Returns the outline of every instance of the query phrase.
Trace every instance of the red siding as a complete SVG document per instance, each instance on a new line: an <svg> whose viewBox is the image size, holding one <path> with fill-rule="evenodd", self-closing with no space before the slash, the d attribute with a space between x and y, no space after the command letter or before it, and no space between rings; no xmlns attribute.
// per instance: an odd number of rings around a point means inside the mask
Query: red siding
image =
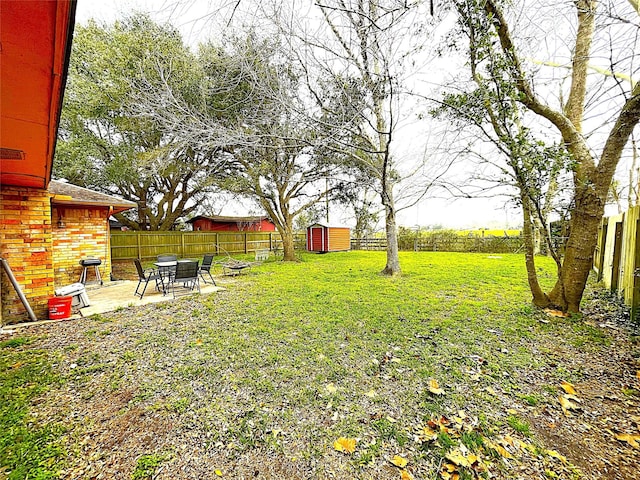
<svg viewBox="0 0 640 480"><path fill-rule="evenodd" d="M268 220L264 219L257 223L227 222L214 221L210 219L205 219L201 218L193 222L193 231L257 231L268 232L275 231L276 229L275 225Z"/></svg>

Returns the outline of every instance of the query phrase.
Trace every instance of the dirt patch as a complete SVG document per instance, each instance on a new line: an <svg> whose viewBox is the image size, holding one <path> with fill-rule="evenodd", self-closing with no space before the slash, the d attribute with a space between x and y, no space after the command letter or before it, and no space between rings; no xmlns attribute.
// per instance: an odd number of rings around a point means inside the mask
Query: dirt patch
<svg viewBox="0 0 640 480"><path fill-rule="evenodd" d="M136 270L133 261L113 261L112 264L112 278L115 280L136 280L138 279Z"/></svg>
<svg viewBox="0 0 640 480"><path fill-rule="evenodd" d="M625 434L640 435L640 337L636 336L639 326L631 324L626 309L616 299L594 297L586 305L583 318L575 321L582 322L594 330L585 331L585 335L602 335L601 340L609 345L607 349L597 353L583 346L564 343L560 338L549 338L547 342L552 346L546 354L547 360L543 369L527 371L523 376L538 392L555 386L557 399L542 408L532 408L528 416L535 433L546 445L560 452L579 468L585 479L636 479L640 470L640 449L616 439L616 435ZM559 399L564 393L558 386L559 376L572 377L577 396L573 401L577 409L563 412Z"/></svg>

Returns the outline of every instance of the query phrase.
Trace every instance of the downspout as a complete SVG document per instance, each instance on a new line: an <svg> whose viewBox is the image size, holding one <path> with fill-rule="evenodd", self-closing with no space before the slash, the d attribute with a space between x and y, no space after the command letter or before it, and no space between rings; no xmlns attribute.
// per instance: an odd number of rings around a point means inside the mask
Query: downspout
<svg viewBox="0 0 640 480"><path fill-rule="evenodd" d="M31 320L35 322L38 320L33 311L28 301L24 295L17 281L14 276L7 260L0 256L0 261L17 294L26 310Z"/></svg>

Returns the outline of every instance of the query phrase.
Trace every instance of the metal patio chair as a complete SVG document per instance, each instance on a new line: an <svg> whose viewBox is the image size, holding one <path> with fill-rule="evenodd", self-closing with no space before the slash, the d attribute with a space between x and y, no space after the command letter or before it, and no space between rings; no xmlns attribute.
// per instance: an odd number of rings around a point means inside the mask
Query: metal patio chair
<svg viewBox="0 0 640 480"><path fill-rule="evenodd" d="M216 283L211 274L211 269L213 264L214 254L205 254L202 263L199 268L198 272L204 283L206 284L208 283L205 277L205 273L208 276L215 287Z"/></svg>
<svg viewBox="0 0 640 480"><path fill-rule="evenodd" d="M158 271L154 269L150 269L144 270L139 259L134 260L138 276L139 282L133 295L138 296L142 299L146 291L146 289L150 281L155 281L157 291L160 290L159 283L162 279ZM140 292L140 288L144 282L144 286Z"/></svg>
<svg viewBox="0 0 640 480"><path fill-rule="evenodd" d="M176 295L176 288L180 291L186 290L186 293L192 293L196 288L199 294L200 292L199 275L199 268L198 261L183 260L177 263L175 275L171 278L166 290L171 290L175 299Z"/></svg>

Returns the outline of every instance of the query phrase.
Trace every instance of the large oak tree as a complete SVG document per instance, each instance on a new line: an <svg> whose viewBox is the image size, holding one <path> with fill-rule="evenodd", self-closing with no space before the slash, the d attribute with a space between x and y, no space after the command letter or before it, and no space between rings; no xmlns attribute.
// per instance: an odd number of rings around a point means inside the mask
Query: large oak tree
<svg viewBox="0 0 640 480"><path fill-rule="evenodd" d="M121 196L138 204L136 212L116 215L123 224L133 229L167 230L173 227L178 218L186 216L195 209L202 198L214 191L211 175L219 165L217 154L220 150L197 147L182 136L180 130L168 130L151 117L139 114L142 96L135 95L136 85L144 84L151 97L167 83L184 96L196 96L202 75L195 58L173 27L155 24L147 15L135 15L111 25L100 25L94 22L76 28L53 174L78 185Z"/></svg>

